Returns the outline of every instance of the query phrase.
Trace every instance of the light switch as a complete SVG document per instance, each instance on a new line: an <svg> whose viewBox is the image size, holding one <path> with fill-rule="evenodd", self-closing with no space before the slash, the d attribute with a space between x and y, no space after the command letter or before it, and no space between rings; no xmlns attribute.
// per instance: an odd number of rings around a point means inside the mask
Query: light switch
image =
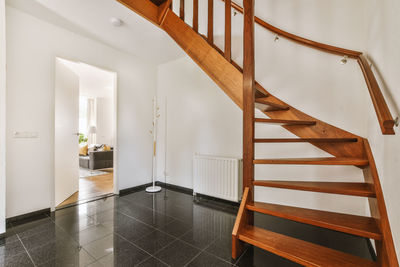
<svg viewBox="0 0 400 267"><path fill-rule="evenodd" d="M39 137L39 133L37 132L14 132L13 135L14 138L27 138L25 139L33 138L37 138Z"/></svg>

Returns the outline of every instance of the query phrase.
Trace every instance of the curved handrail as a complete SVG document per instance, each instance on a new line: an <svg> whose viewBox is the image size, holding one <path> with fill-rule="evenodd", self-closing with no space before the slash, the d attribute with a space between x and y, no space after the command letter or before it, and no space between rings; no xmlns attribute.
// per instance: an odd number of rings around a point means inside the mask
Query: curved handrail
<svg viewBox="0 0 400 267"><path fill-rule="evenodd" d="M282 30L274 26L255 16L255 22L264 28L268 30L281 36L301 44L307 46L328 52L334 54L341 55L345 55L352 58L358 58L358 56L362 54L362 52L346 49L338 47L325 44L307 39L290 33ZM232 2L232 7L239 12L243 14L243 8L236 3Z"/></svg>
<svg viewBox="0 0 400 267"><path fill-rule="evenodd" d="M395 123L376 79L369 64L367 59L364 57L362 52L342 48L318 42L301 37L282 30L268 23L257 17L255 17L255 22L264 28L278 35L303 45L329 53L349 57L357 60L363 73L375 110L381 128L382 134L395 134L394 129L393 130ZM231 6L240 13L243 14L243 8L232 1Z"/></svg>
<svg viewBox="0 0 400 267"><path fill-rule="evenodd" d="M367 60L364 55L360 55L357 60L363 73L374 107L378 118L382 133L385 134L395 134L394 129L395 123L382 93L379 86L377 81Z"/></svg>

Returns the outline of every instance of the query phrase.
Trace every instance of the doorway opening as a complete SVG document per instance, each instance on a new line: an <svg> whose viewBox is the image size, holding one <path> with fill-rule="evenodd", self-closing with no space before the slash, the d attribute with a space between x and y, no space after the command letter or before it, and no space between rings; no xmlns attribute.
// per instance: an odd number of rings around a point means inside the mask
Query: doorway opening
<svg viewBox="0 0 400 267"><path fill-rule="evenodd" d="M55 195L54 208L61 208L108 196L113 195L116 189L116 159L115 155L116 147L116 123L117 119L116 104L116 73L80 62L74 62L56 57L55 97Z"/></svg>

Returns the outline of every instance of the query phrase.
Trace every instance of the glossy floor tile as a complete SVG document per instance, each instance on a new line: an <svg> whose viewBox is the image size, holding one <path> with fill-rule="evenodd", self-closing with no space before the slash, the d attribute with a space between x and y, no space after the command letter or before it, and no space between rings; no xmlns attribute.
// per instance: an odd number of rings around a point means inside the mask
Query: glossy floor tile
<svg viewBox="0 0 400 267"><path fill-rule="evenodd" d="M237 207L216 201L196 198L190 195L170 190L164 190L159 194L149 194L142 191L119 197L111 197L68 208L62 209L29 222L11 224L7 231L5 239L0 240L0 266L89 266L93 267L116 266L208 266L275 266L291 267L299 265L260 249L247 246L245 253L236 260L231 260L231 233L235 220ZM293 222L269 216L256 214L254 223L260 227L336 249L370 259L368 244L365 239L320 228Z"/></svg>

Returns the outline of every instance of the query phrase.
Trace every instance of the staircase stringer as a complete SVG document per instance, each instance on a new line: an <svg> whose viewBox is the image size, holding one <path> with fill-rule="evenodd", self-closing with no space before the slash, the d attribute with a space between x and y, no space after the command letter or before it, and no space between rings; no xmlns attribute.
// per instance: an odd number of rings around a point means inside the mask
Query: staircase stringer
<svg viewBox="0 0 400 267"><path fill-rule="evenodd" d="M242 99L243 77L242 73L233 66L204 39L169 9L166 14L161 26L170 36L197 64L241 109L242 107Z"/></svg>
<svg viewBox="0 0 400 267"><path fill-rule="evenodd" d="M394 267L399 266L396 252L392 235L388 216L383 193L379 177L374 158L372 152L371 148L367 139L362 139L365 147L367 158L369 162L369 166L363 170L365 182L372 184L375 191L376 197L374 198L368 198L371 216L375 218L382 234L382 241L375 240L376 249L377 253L377 259L381 267L382 266L387 266Z"/></svg>

